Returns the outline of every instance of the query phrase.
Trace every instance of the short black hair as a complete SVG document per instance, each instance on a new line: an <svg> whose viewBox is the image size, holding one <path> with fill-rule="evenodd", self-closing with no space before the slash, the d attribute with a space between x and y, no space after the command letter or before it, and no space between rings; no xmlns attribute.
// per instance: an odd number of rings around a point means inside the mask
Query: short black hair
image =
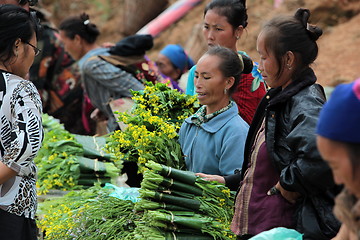
<svg viewBox="0 0 360 240"><path fill-rule="evenodd" d="M39 22L34 13L26 11L26 10L18 6L11 4L0 5L0 61L5 64L14 56L13 48L15 43L17 39L21 39L21 41L25 42L29 42L34 35L38 36L40 32L40 27Z"/></svg>
<svg viewBox="0 0 360 240"><path fill-rule="evenodd" d="M211 2L206 5L204 12L204 16L205 16L208 10L214 10L218 14L221 16L225 16L227 19L228 23L232 25L233 29L235 29L239 27L239 26L243 26L245 29L248 23L248 21L247 23L248 18L246 6L246 0L212 0Z"/></svg>

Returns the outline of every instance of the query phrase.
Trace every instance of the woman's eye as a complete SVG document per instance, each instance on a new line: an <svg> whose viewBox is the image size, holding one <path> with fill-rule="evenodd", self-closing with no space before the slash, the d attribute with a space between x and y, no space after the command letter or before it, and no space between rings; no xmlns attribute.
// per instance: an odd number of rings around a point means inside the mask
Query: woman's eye
<svg viewBox="0 0 360 240"><path fill-rule="evenodd" d="M216 28L217 31L222 31L224 30L220 28Z"/></svg>
<svg viewBox="0 0 360 240"><path fill-rule="evenodd" d="M212 77L204 76L204 79L207 80L211 78Z"/></svg>
<svg viewBox="0 0 360 240"><path fill-rule="evenodd" d="M195 75L194 78L198 79L200 77L197 75Z"/></svg>
<svg viewBox="0 0 360 240"><path fill-rule="evenodd" d="M204 29L208 29L209 27L206 25L203 26Z"/></svg>

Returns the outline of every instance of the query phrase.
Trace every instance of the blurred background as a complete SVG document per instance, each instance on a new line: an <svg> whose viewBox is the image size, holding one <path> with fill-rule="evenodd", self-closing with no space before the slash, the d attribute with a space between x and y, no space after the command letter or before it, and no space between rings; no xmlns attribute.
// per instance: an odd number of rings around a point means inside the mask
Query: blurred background
<svg viewBox="0 0 360 240"><path fill-rule="evenodd" d="M247 0L249 23L237 49L246 51L254 60L258 62L258 55L256 51L256 39L261 27L264 22L277 15L282 14L292 15L299 7L309 8L311 12L310 22L323 28L324 34L319 40L319 55L313 67L318 77L318 82L325 86L334 86L342 82L350 82L359 77L360 72L356 62L360 55L360 0ZM91 21L97 24L101 31L100 42L116 42L129 35L134 34L168 8L182 1L170 0L90 0L86 1L80 0L42 0L39 6L45 12L56 27L63 18L85 12L89 14ZM167 44L179 44L183 46L191 57L196 61L206 51L206 46L202 36L202 28L203 10L209 0L200 1L184 15L155 36L154 47L147 53L150 58L155 59L159 51Z"/></svg>

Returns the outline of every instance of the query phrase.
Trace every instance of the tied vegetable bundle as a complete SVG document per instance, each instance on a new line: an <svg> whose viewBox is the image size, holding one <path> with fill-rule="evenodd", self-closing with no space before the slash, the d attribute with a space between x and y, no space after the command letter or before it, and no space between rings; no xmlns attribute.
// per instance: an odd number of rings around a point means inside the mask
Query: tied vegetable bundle
<svg viewBox="0 0 360 240"><path fill-rule="evenodd" d="M39 194L45 194L52 189L56 189L65 191L79 189L86 187L93 186L94 182L98 182L105 183L118 176L120 171L118 167L116 167L112 161L113 157L100 149L105 145L105 138L94 137L86 136L74 135L65 130L61 124L54 118L44 114L43 117L43 123L45 130L44 140L42 146L34 160L38 168L38 175L37 186Z"/></svg>
<svg viewBox="0 0 360 240"><path fill-rule="evenodd" d="M56 240L61 239L65 240L80 239L90 239L94 240L111 239L124 239L135 230L135 221L139 220L142 215L133 211L134 203L128 200L122 200L115 197L109 196L110 190L98 187L98 185L87 189L69 193L63 197L48 200L39 204L38 219L39 226L45 235L44 240Z"/></svg>
<svg viewBox="0 0 360 240"><path fill-rule="evenodd" d="M194 236L212 237L210 239L231 239L235 237L229 228L233 214L233 208L234 196L227 187L216 182L205 181L191 172L179 170L150 161L145 165L150 169L145 172L140 191L141 200L135 206L136 211L145 211L144 217L141 224L137 224L138 226L135 232L138 237L146 235L145 229L149 230L153 235L155 239L172 239L165 237L165 233L186 236L190 239L201 239Z"/></svg>
<svg viewBox="0 0 360 240"><path fill-rule="evenodd" d="M106 147L107 151L115 155L117 160L121 162L122 160L138 162L139 172L143 173L145 169L145 163L150 160L180 169L184 168L184 161L180 147L177 133L184 119L188 117L195 112L198 107L198 103L196 97L182 94L176 90L171 89L164 84L158 83L155 85L151 83L147 83L147 85L143 91L132 91L133 98L135 104L130 114L125 112L115 112L118 116L118 120L128 126L122 131L116 131L109 136Z"/></svg>

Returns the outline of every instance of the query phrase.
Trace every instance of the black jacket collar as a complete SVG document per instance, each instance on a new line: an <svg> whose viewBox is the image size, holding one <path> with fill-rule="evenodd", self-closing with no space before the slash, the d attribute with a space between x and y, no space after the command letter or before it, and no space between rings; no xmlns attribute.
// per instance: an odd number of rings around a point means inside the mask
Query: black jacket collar
<svg viewBox="0 0 360 240"><path fill-rule="evenodd" d="M308 86L313 85L316 81L317 79L312 69L308 67L301 71L301 73L297 75L297 78L293 80L293 82L288 85L283 91L280 87L275 89L271 89L269 92L270 96L274 96L275 97L271 98L270 97L269 106L272 106L280 103L287 102L287 100L296 94L304 88Z"/></svg>

